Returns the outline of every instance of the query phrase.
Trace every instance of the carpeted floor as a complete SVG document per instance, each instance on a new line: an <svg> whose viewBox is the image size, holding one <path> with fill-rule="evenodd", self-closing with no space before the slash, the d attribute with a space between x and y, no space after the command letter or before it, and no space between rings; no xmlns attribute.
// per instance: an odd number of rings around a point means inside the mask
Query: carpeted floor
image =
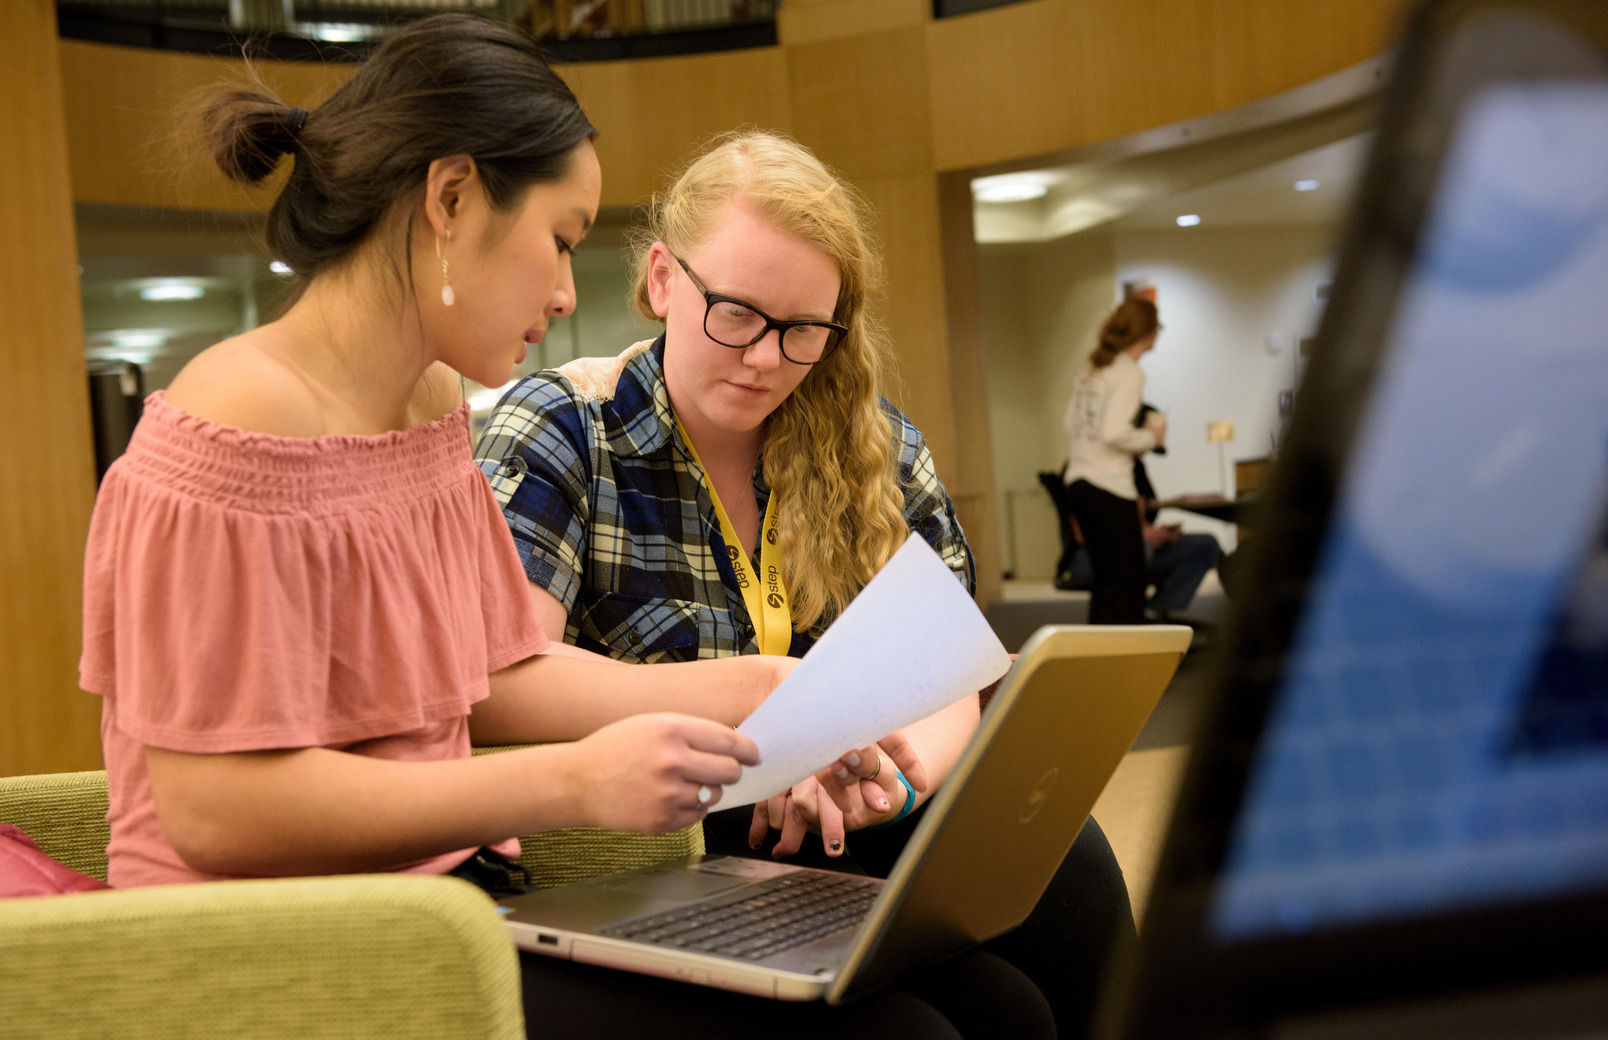
<svg viewBox="0 0 1608 1040"><path fill-rule="evenodd" d="M1189 743L1198 708L1213 677L1216 661L1209 630L1199 635L1133 747L1139 749L1179 746ZM1046 583L1006 582L1004 598L986 609L985 616L1007 650L1015 653L1040 626L1048 624L1082 624L1086 622L1088 597L1087 592L1063 592ZM1184 616L1211 626L1222 625L1228 606L1214 572L1208 575Z"/></svg>

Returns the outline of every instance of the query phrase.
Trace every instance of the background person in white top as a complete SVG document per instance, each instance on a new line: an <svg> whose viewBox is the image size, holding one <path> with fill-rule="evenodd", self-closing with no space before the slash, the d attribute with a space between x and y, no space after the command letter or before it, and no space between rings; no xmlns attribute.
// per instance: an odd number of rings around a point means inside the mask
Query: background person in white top
<svg viewBox="0 0 1608 1040"><path fill-rule="evenodd" d="M1152 413L1144 426L1133 425L1141 403L1144 375L1136 360L1154 346L1160 327L1155 303L1140 297L1126 298L1105 321L1087 366L1079 376L1062 422L1070 440L1069 459L1063 478L1069 489L1070 504L1088 549L1094 576L1089 622L1096 624L1143 624L1147 583L1141 508L1133 476L1133 458L1163 444L1167 425L1160 413Z"/></svg>

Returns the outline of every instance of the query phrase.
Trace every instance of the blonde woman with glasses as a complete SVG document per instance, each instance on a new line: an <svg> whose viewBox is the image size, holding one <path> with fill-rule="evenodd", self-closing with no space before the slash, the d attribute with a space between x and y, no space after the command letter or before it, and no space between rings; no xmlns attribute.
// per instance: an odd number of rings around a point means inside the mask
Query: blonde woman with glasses
<svg viewBox="0 0 1608 1040"><path fill-rule="evenodd" d="M684 661L742 655L801 656L908 537L919 532L970 591L976 583L967 542L920 431L882 395L890 344L870 309L881 288L881 261L865 199L799 144L779 134L743 131L716 139L656 198L632 240L635 305L665 331L610 358L584 358L519 381L491 416L477 451L523 559L536 612L558 651L635 662ZM705 823L710 852L800 858L814 865L886 876L915 823L914 814L946 777L979 721L975 693L753 808L713 813ZM1097 827L1090 827L1095 852L1080 873L1104 879L1071 897L1081 915L1100 918L1092 936L1067 935L1065 919L1001 942L1035 949L1008 954L1059 1005L1072 993L1062 1036L1082 1033L1095 972L1070 961L1103 955L1116 931L1133 930L1120 875ZM574 692L567 707L579 735L632 711L673 709L738 724L756 705L709 698L665 704L647 692L629 701Z"/></svg>

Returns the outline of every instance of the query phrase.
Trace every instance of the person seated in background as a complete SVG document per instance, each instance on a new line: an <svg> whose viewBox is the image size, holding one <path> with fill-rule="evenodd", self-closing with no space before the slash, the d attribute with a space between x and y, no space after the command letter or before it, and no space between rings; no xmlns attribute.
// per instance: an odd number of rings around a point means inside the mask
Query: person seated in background
<svg viewBox="0 0 1608 1040"><path fill-rule="evenodd" d="M1146 601L1146 616L1154 620L1170 621L1190 604L1207 572L1216 566L1223 554L1216 536L1206 533L1185 533L1179 524L1156 525L1158 511L1153 504L1158 500L1141 458L1136 458L1134 464L1135 483L1138 490L1147 565L1147 579L1155 588Z"/></svg>

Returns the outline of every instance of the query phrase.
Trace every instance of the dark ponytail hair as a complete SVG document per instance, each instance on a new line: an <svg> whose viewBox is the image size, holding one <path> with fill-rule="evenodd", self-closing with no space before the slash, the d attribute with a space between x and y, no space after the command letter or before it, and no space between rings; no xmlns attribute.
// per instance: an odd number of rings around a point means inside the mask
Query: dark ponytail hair
<svg viewBox="0 0 1608 1040"><path fill-rule="evenodd" d="M202 109L202 121L217 165L234 181L254 184L270 174L284 154L295 155L294 170L267 217L266 236L270 252L305 280L341 261L378 229L405 211L409 217L394 228L405 247L414 202L419 198L432 160L463 153L474 159L492 207L503 212L516 207L532 184L563 179L576 147L596 134L574 95L547 63L532 38L472 14L443 14L420 19L390 33L349 81L313 112L286 106L264 88L234 88L219 92ZM391 262L400 277L404 266L394 253Z"/></svg>
<svg viewBox="0 0 1608 1040"><path fill-rule="evenodd" d="M1099 334L1097 346L1090 356L1090 366L1098 370L1110 365L1121 352L1158 331L1160 327L1156 303L1143 297L1131 296L1123 300L1105 321Z"/></svg>

